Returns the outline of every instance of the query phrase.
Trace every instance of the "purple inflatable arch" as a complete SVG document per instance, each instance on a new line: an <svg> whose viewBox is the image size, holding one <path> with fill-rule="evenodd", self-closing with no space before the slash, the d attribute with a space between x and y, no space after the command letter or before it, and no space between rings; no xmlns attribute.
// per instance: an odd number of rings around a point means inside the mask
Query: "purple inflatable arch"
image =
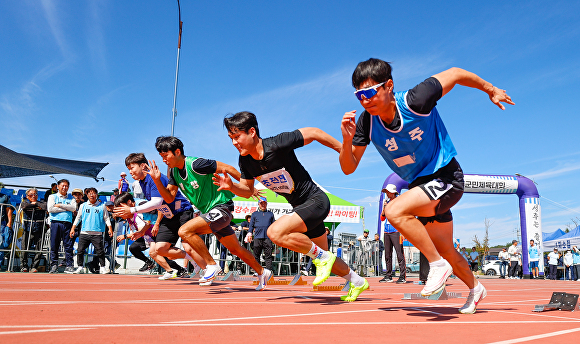
<svg viewBox="0 0 580 344"><path fill-rule="evenodd" d="M533 239L538 246L539 252L542 252L541 210L538 191L533 181L523 176L493 175L464 174L465 186L464 193L489 194L516 194L519 199L520 220L522 241L520 244L522 248L522 266L524 278L530 278L528 250L529 240ZM385 188L389 184L394 184L399 192L404 189L408 189L408 183L392 172L385 180L381 189ZM381 225L380 214L385 195L381 191L379 202L379 209L377 231L380 234L382 230ZM539 271L542 276L544 269L544 261L540 258L539 265Z"/></svg>

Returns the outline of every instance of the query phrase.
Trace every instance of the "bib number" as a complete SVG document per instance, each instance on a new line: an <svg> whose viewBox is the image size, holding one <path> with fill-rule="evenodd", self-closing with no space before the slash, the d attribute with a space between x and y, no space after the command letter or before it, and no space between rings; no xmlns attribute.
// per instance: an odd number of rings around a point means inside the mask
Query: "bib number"
<svg viewBox="0 0 580 344"><path fill-rule="evenodd" d="M207 213L206 216L210 221L210 222L214 222L217 220L218 220L223 217L223 215L220 211L216 209L213 209Z"/></svg>
<svg viewBox="0 0 580 344"><path fill-rule="evenodd" d="M452 188L452 184L448 184L444 182L439 179L435 179L423 185L423 189L432 201L433 200L437 200L450 190Z"/></svg>
<svg viewBox="0 0 580 344"><path fill-rule="evenodd" d="M291 194L294 189L294 183L292 178L290 174L283 167L282 169L262 175L256 178L266 187L274 192L279 193Z"/></svg>
<svg viewBox="0 0 580 344"><path fill-rule="evenodd" d="M171 210L168 206L169 205L165 204L158 208L159 212L160 210L166 218L171 219L174 215Z"/></svg>

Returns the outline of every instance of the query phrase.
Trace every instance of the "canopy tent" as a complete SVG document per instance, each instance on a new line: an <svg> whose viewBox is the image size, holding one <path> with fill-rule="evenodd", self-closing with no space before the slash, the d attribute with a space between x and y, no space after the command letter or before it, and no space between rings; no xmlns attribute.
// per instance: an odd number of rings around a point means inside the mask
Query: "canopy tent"
<svg viewBox="0 0 580 344"><path fill-rule="evenodd" d="M362 207L355 205L336 196L323 189L323 190L329 198L331 204L330 211L327 217L324 221L326 226L331 227L336 227L340 223L359 223L362 216ZM273 212L276 219L286 214L292 213L292 206L287 202L285 198L276 194L272 191L268 189L262 189L268 201L268 210ZM258 201L252 198L234 197L234 221L239 222L244 219L246 215L251 214L258 209Z"/></svg>
<svg viewBox="0 0 580 344"><path fill-rule="evenodd" d="M554 240L567 233L560 229L557 229L556 231L549 233L542 232L542 240L543 242L547 241Z"/></svg>
<svg viewBox="0 0 580 344"><path fill-rule="evenodd" d="M544 252L553 250L555 247L559 250L570 250L574 246L580 247L580 226L579 226L567 233L552 240L543 242L543 250Z"/></svg>
<svg viewBox="0 0 580 344"><path fill-rule="evenodd" d="M1 145L0 146L0 178L8 178L38 175L57 174L67 174L94 178L97 182L97 176L100 172L109 163L102 163L63 159L33 155L17 153Z"/></svg>

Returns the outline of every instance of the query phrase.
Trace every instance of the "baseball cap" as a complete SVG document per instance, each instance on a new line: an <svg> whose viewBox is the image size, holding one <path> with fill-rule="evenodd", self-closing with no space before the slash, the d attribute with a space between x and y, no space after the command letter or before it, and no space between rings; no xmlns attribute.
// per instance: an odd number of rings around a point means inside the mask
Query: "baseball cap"
<svg viewBox="0 0 580 344"><path fill-rule="evenodd" d="M115 192L113 191L119 191L119 189L118 188L115 188L111 191Z"/></svg>
<svg viewBox="0 0 580 344"><path fill-rule="evenodd" d="M366 229L362 232L367 233L369 233L369 231L370 230Z"/></svg>
<svg viewBox="0 0 580 344"><path fill-rule="evenodd" d="M121 172L120 176L126 176L126 173L125 172Z"/></svg>
<svg viewBox="0 0 580 344"><path fill-rule="evenodd" d="M80 188L76 188L72 190L71 194L80 193L81 195L83 194L83 190L80 189Z"/></svg>
<svg viewBox="0 0 580 344"><path fill-rule="evenodd" d="M259 202L267 202L267 198L265 197L260 197L259 200Z"/></svg>
<svg viewBox="0 0 580 344"><path fill-rule="evenodd" d="M383 187L382 192L389 192L394 194L398 194L398 192L396 186L393 184L389 184L384 188Z"/></svg>
<svg viewBox="0 0 580 344"><path fill-rule="evenodd" d="M105 206L114 206L114 203L111 201L107 201L106 203L105 201Z"/></svg>

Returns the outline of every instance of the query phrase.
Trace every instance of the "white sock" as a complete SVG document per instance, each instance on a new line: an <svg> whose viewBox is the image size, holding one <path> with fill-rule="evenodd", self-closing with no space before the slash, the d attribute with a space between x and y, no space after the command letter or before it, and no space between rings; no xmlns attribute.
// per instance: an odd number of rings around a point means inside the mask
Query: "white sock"
<svg viewBox="0 0 580 344"><path fill-rule="evenodd" d="M186 252L185 254L185 258L183 258L192 262L195 262L191 256Z"/></svg>
<svg viewBox="0 0 580 344"><path fill-rule="evenodd" d="M359 287L363 285L365 280L355 272L351 269L349 269L349 273L344 276L341 276L351 283L356 287Z"/></svg>
<svg viewBox="0 0 580 344"><path fill-rule="evenodd" d="M445 266L445 261L442 257L440 260L432 262L429 263L430 267L440 267Z"/></svg>
<svg viewBox="0 0 580 344"><path fill-rule="evenodd" d="M316 259L317 258L321 260L325 260L329 258L330 256L329 252L322 249L315 244L313 242L310 250L306 255L312 258L312 259Z"/></svg>

